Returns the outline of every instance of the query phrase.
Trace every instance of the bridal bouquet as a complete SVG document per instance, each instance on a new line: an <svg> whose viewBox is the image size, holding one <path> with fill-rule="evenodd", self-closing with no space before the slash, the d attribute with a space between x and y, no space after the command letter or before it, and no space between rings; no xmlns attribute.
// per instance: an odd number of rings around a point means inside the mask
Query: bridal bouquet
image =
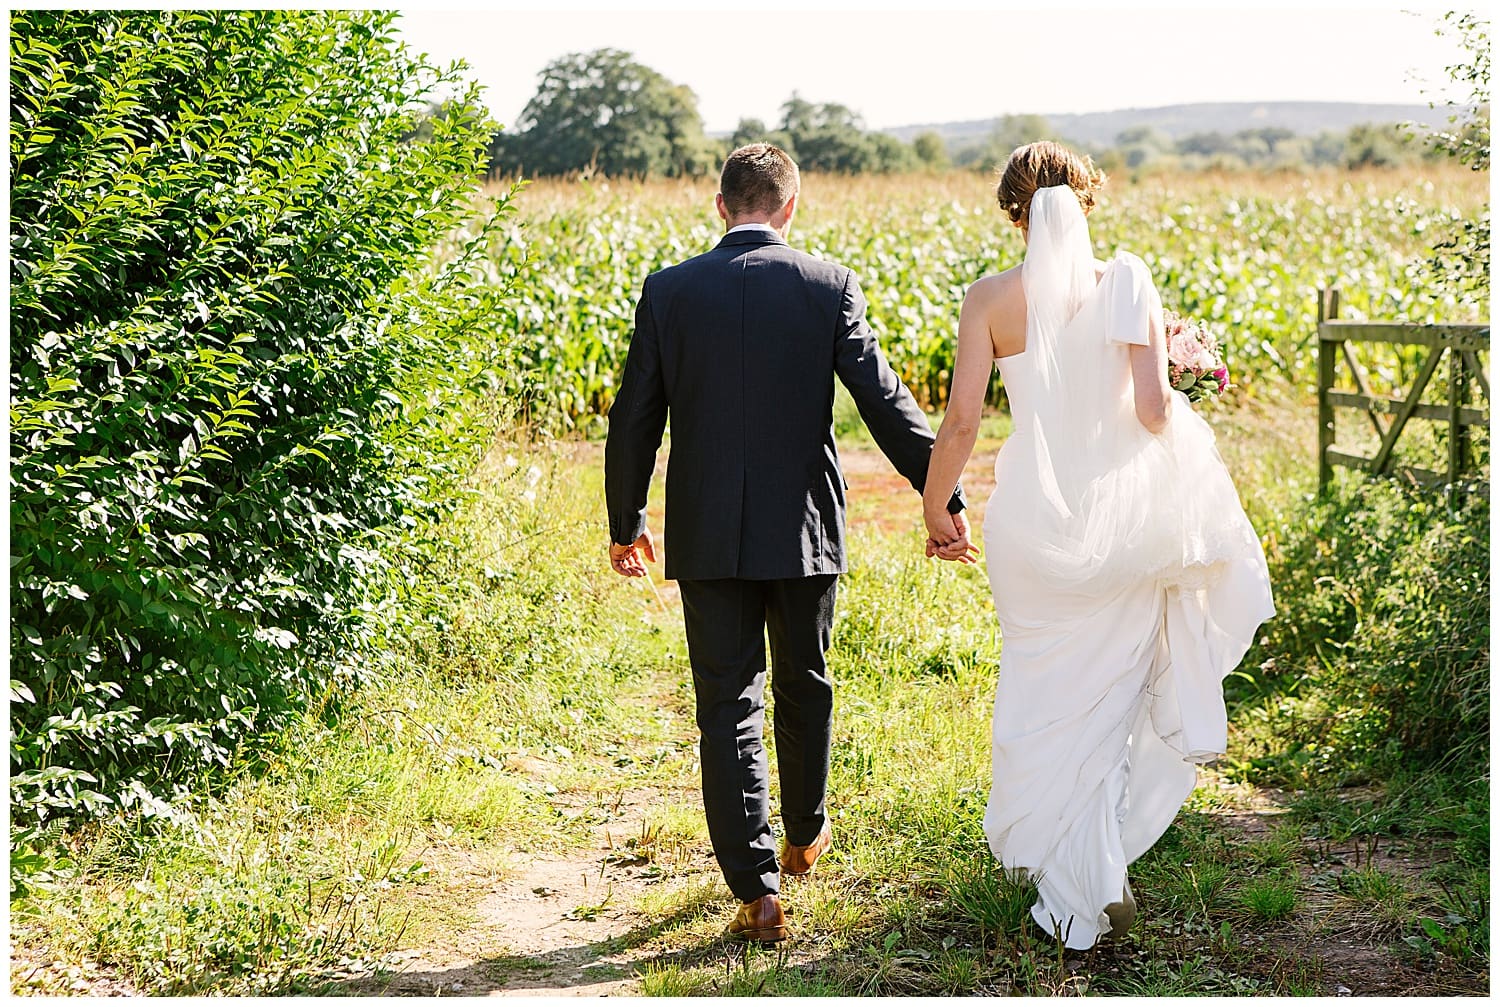
<svg viewBox="0 0 1500 1007"><path fill-rule="evenodd" d="M1185 393L1191 402L1197 402L1222 394L1228 387L1228 373L1216 338L1200 323L1182 317L1171 311L1164 311L1164 319L1168 353L1168 376L1172 387Z"/></svg>

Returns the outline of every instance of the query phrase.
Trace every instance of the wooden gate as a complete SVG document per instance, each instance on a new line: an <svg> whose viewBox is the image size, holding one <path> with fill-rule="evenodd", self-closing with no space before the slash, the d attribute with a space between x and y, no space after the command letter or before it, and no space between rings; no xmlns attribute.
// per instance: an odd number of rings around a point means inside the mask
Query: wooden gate
<svg viewBox="0 0 1500 1007"><path fill-rule="evenodd" d="M1338 319L1339 297L1337 290L1323 290L1318 307L1319 489L1331 482L1333 465L1357 468L1375 475L1398 474L1423 485L1454 484L1472 467L1469 428L1488 425L1489 382L1478 353L1489 351L1489 324L1428 325L1346 321ZM1366 374L1349 346L1358 342L1417 345L1430 347L1404 400L1373 395ZM1412 417L1445 422L1449 429L1446 472L1393 464L1394 447ZM1363 411L1380 442L1373 458L1335 448L1335 408L1343 407ZM1424 403L1420 398L1445 357L1449 362L1448 402ZM1342 355L1359 390L1354 393L1335 389L1337 361ZM1485 408L1472 408L1469 403L1472 386L1477 386Z"/></svg>

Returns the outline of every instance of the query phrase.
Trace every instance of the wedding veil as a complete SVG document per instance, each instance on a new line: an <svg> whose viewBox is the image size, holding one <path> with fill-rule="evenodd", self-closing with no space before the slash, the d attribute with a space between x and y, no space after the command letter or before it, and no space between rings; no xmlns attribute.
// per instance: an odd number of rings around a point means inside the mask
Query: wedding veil
<svg viewBox="0 0 1500 1007"><path fill-rule="evenodd" d="M1034 195L1029 209L1028 242L1022 270L1023 289L1027 306L1027 350L1039 353L1041 388L1045 391L1056 389L1060 365L1057 343L1059 333L1077 313L1087 295L1095 289L1094 257L1087 223L1077 196L1068 185L1039 188Z"/></svg>
<svg viewBox="0 0 1500 1007"><path fill-rule="evenodd" d="M1019 497L1006 505L1013 524L1008 531L1029 541L1035 576L1056 588L1097 590L1138 578L1161 559L1167 533L1151 496L1150 470L1161 471L1161 465L1140 465L1142 452L1160 455L1161 449L1134 418L1127 364L1121 342L1145 342L1146 307L1139 303L1117 312L1115 302L1130 299L1136 283L1133 269L1115 262L1099 280L1087 221L1074 190L1067 185L1038 188L1030 203L1026 254L1020 271L1027 310L1025 352L1004 367L1017 431L1033 456L1039 493Z"/></svg>
<svg viewBox="0 0 1500 1007"><path fill-rule="evenodd" d="M997 469L997 496L1007 520L986 535L987 542L1015 544L1005 553L1031 566L1036 581L1062 591L1108 592L1147 578L1203 584L1222 573L1222 561L1255 535L1247 522L1224 517L1241 511L1235 491L1214 448L1212 432L1184 399L1174 403L1174 418L1162 434L1152 435L1135 417L1129 346L1148 344L1151 316L1161 305L1145 263L1131 253L1118 253L1099 276L1086 218L1075 193L1066 185L1037 189L1030 204L1026 254L1020 271L1027 311L1025 352L1001 361L1015 424L1016 453L1006 461L1006 477ZM1034 470L1035 483L1020 475Z"/></svg>

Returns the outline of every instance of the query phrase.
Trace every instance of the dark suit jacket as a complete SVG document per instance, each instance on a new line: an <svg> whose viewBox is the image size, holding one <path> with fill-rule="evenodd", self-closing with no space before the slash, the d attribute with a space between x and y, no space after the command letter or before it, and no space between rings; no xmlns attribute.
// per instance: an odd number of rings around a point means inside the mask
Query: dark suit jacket
<svg viewBox="0 0 1500 1007"><path fill-rule="evenodd" d="M672 579L779 579L845 572L845 489L832 430L833 376L845 383L880 449L920 493L924 484L934 435L910 393L887 364L865 319L866 302L850 269L798 252L767 230L728 233L713 250L648 276L643 287L622 381L610 412L606 454L606 493L612 541L631 544L644 530L648 486L669 411L672 438L666 484L665 576ZM962 493L957 487L949 511L963 509Z"/></svg>

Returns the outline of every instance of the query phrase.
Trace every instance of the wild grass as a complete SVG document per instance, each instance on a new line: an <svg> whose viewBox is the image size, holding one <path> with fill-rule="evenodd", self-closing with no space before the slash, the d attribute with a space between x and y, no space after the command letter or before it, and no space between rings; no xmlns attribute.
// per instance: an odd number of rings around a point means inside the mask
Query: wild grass
<svg viewBox="0 0 1500 1007"><path fill-rule="evenodd" d="M623 635L620 627L641 625L642 600L593 568L603 539L593 529L599 472L572 464L565 450L501 448L476 477L476 494L446 532L448 551L435 554L430 580L443 589L428 597L380 681L335 711L318 711L286 734L267 763L243 768L194 814L174 823L111 822L60 838L44 851L55 867L38 888L12 904L13 938L50 960L81 962L146 994L318 992L343 976L382 964L382 955L463 921L460 902L405 899L403 893L438 874L470 874L476 884L503 878L526 854L574 846L585 832L579 819L561 816L549 799L560 795L605 801L603 764L611 787L640 785L691 772L691 760L654 694L663 682L642 673L672 668L655 633ZM658 820L650 839L661 854L700 835L682 814ZM51 972L44 967L12 975L17 991L47 991ZM525 497L527 486L544 496L542 506ZM610 749L632 752L630 760L606 755Z"/></svg>
<svg viewBox="0 0 1500 1007"><path fill-rule="evenodd" d="M614 855L643 863L659 880L628 906L578 903L580 914L627 907L648 922L633 940L649 951L631 989L649 995L1330 994L1339 982L1363 991L1483 990L1488 972L1488 751L1463 740L1462 758L1432 760L1391 733L1344 734L1309 761L1295 719L1303 709L1353 709L1358 681L1383 681L1389 635L1327 653L1272 632L1260 646L1279 674L1252 667L1253 682L1235 680L1231 757L1210 773L1166 835L1130 871L1141 914L1129 937L1086 954L1065 953L1030 920L1031 884L1000 872L980 831L989 775L988 729L1000 640L982 571L924 561L914 493L908 523L856 528L830 658L837 693L830 802L835 842L812 878L785 886L796 939L778 951L732 948L720 937L733 901L708 862L697 788L691 696L679 615L668 597L613 577L604 564L597 447L507 445L492 454L460 516L445 529L417 618L381 685L299 724L265 765L247 768L193 819L153 830L123 823L63 838L47 848L56 876L12 905L17 992L59 992L67 987L54 972L24 964L60 960L151 994L332 992L350 974L395 966L394 951L440 941L472 922L472 890L514 876L534 853L576 848L627 790L654 792L644 820L610 835ZM1215 413L1221 446L1272 556L1285 612L1318 611L1342 589L1320 577L1348 578L1372 548L1387 576L1424 584L1432 564L1470 562L1444 545L1472 532L1471 518L1444 517L1442 542L1431 525L1380 524L1387 539L1340 538L1345 554L1312 545L1338 520L1366 530L1370 496L1312 502L1306 411L1259 400ZM1356 978L1328 955L1347 941L1369 956ZM1268 808L1270 828L1248 832L1238 822Z"/></svg>
<svg viewBox="0 0 1500 1007"><path fill-rule="evenodd" d="M1295 874L1284 873L1261 878L1253 878L1244 884L1239 895L1240 902L1256 919L1274 921L1288 917L1296 909L1298 898L1298 885Z"/></svg>

